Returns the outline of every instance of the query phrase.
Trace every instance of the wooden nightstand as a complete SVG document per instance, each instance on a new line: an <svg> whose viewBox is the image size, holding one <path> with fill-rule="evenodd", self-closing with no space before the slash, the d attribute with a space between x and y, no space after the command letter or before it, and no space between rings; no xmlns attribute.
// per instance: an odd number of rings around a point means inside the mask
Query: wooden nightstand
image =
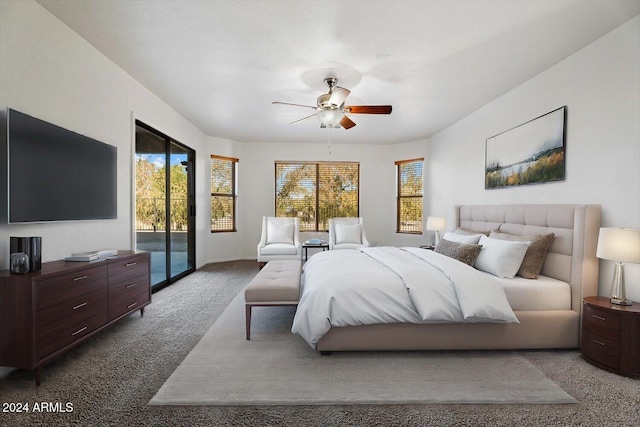
<svg viewBox="0 0 640 427"><path fill-rule="evenodd" d="M640 303L635 302L630 306L622 306L609 303L609 298L592 296L583 298L581 351L584 359L597 367L629 377L640 378Z"/></svg>

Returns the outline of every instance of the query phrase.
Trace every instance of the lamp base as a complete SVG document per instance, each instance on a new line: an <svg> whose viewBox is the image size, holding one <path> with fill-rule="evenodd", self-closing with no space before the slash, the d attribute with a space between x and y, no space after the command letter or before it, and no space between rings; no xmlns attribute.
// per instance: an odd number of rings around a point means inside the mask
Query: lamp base
<svg viewBox="0 0 640 427"><path fill-rule="evenodd" d="M625 292L624 275L623 265L622 262L616 262L614 270L614 274L611 286L610 303L618 305L632 305L632 302L626 298Z"/></svg>
<svg viewBox="0 0 640 427"><path fill-rule="evenodd" d="M629 306L633 304L631 300L626 299L622 299L610 297L610 303L618 305Z"/></svg>

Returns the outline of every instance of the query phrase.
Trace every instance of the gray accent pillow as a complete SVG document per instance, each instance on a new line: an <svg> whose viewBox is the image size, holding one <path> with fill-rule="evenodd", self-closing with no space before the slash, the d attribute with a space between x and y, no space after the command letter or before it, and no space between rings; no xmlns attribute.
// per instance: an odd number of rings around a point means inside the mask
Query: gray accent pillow
<svg viewBox="0 0 640 427"><path fill-rule="evenodd" d="M491 232L489 237L503 240L514 241L529 241L530 243L517 275L529 279L537 279L543 265L548 249L552 242L555 235L552 233L540 235L517 235L499 232Z"/></svg>
<svg viewBox="0 0 640 427"><path fill-rule="evenodd" d="M482 245L472 244L467 244L450 241L443 239L441 239L434 249L435 252L442 254L460 261L471 266L474 264L482 248Z"/></svg>
<svg viewBox="0 0 640 427"><path fill-rule="evenodd" d="M455 234L468 235L484 234L488 237L490 233L490 231L479 231L468 229L462 227L458 227L454 232Z"/></svg>

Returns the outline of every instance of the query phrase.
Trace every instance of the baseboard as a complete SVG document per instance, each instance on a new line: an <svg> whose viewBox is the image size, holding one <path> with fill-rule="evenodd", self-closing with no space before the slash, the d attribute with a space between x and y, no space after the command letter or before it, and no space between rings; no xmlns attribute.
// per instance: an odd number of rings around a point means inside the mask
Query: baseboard
<svg viewBox="0 0 640 427"><path fill-rule="evenodd" d="M218 259L199 264L196 267L196 269L199 269L209 264L213 264L225 262L242 261L255 261L257 264L257 261L255 257L251 257L247 258L243 257L237 258L239 257L233 257L235 258L222 259Z"/></svg>

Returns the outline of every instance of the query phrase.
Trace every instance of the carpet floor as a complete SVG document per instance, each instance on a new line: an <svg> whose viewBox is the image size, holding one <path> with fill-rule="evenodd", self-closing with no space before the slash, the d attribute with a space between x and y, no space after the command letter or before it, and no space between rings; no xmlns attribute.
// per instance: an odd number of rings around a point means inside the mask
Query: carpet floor
<svg viewBox="0 0 640 427"><path fill-rule="evenodd" d="M280 406L153 406L147 404L223 312L235 296L257 272L255 260L210 264L178 282L154 294L152 304L146 308L144 319L135 313L44 368L42 386L35 388L33 373L18 369L0 380L0 426L28 425L137 426L153 425L192 426L423 426L492 425L544 426L548 425L603 426L637 426L640 419L640 381L619 376L596 368L583 361L578 351L520 351L515 353L528 361L577 400L577 404L556 405L536 404L439 404ZM18 413L12 410L19 403L28 403L31 411ZM46 406L59 410L43 411L43 402L51 404Z"/></svg>

